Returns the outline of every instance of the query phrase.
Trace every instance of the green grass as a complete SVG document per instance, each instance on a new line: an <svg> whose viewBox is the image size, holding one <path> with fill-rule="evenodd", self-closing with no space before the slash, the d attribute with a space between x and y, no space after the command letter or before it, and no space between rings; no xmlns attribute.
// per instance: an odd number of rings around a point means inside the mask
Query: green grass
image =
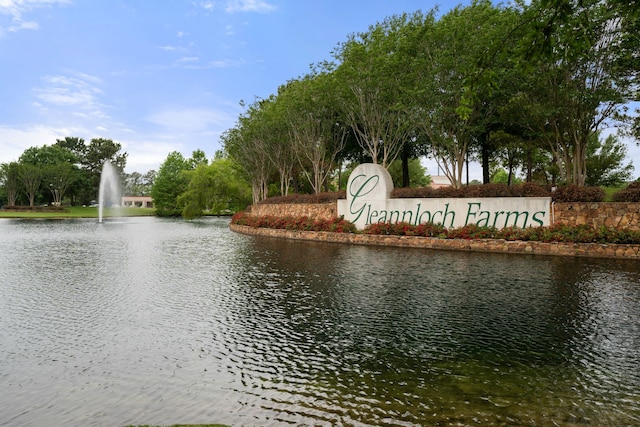
<svg viewBox="0 0 640 427"><path fill-rule="evenodd" d="M70 207L65 207L65 211L19 212L0 211L0 218L26 218L36 219L47 218L51 219L66 218L98 218L98 207L93 207L72 206ZM115 216L121 217L142 216L153 216L156 209L131 207L125 207L127 208L105 209L103 214L105 218Z"/></svg>
<svg viewBox="0 0 640 427"><path fill-rule="evenodd" d="M609 202L613 201L613 195L619 191L627 187L627 185L626 184L618 187L600 187L604 190L605 194L604 199L605 202Z"/></svg>

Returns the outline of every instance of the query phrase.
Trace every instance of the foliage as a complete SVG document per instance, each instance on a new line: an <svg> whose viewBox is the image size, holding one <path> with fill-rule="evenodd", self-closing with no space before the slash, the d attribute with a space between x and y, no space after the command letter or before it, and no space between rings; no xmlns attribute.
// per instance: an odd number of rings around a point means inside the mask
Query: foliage
<svg viewBox="0 0 640 427"><path fill-rule="evenodd" d="M289 136L289 144L298 163L300 172L310 184L315 193L320 193L329 175L335 167L338 154L344 147L346 142L347 130L346 126L338 122L336 109L335 82L334 76L329 73L316 73L299 80L292 81L280 90L278 97L278 104L283 104ZM276 152L279 158L283 158L282 154ZM280 144L288 145L281 140Z"/></svg>
<svg viewBox="0 0 640 427"><path fill-rule="evenodd" d="M372 163L381 164L386 167L398 156L404 142L410 139L412 132L408 109L403 107L401 102L402 94L409 85L408 79L413 57L407 54L407 43L411 41L411 34L414 28L419 28L425 23L433 19L433 15L423 16L418 13L411 15L393 16L371 26L367 32L352 35L332 53L339 64L335 72L337 86L339 110L345 121L350 127L357 142L362 149L371 159Z"/></svg>
<svg viewBox="0 0 640 427"><path fill-rule="evenodd" d="M179 216L183 210L178 203L178 197L186 191L189 181L184 172L190 168L193 164L187 159L185 159L181 153L175 151L170 153L162 164L159 169L153 186L151 189L151 196L154 201L157 216Z"/></svg>
<svg viewBox="0 0 640 427"><path fill-rule="evenodd" d="M629 184L627 188L617 192L613 196L613 201L618 202L640 202L640 182L633 182Z"/></svg>
<svg viewBox="0 0 640 427"><path fill-rule="evenodd" d="M602 202L604 199L604 190L599 187L584 187L576 185L568 185L556 188L556 190L552 192L552 200L556 202Z"/></svg>
<svg viewBox="0 0 640 427"><path fill-rule="evenodd" d="M205 210L215 214L233 212L245 209L251 201L249 184L244 181L238 172L236 166L232 160L225 158L216 159L209 165L201 163L193 170L184 171L189 181L185 191L178 196L178 204L182 209L182 216L187 219L202 216Z"/></svg>
<svg viewBox="0 0 640 427"><path fill-rule="evenodd" d="M523 16L524 21L530 25L531 38L522 40L529 45L525 48L535 47L526 64L532 72L528 73L530 89L514 99L520 98L521 111L531 131L537 133L547 144L559 168L563 181L569 184L584 185L588 172L586 161L589 141L601 128L620 123L629 123L629 118L625 112L625 104L635 99L637 69L623 59L633 56L637 57L637 44L634 48L625 44L629 34L626 30L624 13L619 8L610 6L611 1L587 0L536 0L527 7ZM544 45L544 49L535 48L538 42Z"/></svg>
<svg viewBox="0 0 640 427"><path fill-rule="evenodd" d="M332 203L339 199L346 199L346 191L342 190L337 192L327 192L312 194L290 194L286 196L281 196L271 197L260 202L257 204L305 204L328 203Z"/></svg>
<svg viewBox="0 0 640 427"><path fill-rule="evenodd" d="M344 233L356 233L356 228L354 224L341 218L323 219L314 219L307 217L295 217L287 216L283 217L269 216L257 216L249 215L245 212L239 212L232 216L232 224L243 225L253 227L280 229L303 231L320 231Z"/></svg>
<svg viewBox="0 0 640 427"><path fill-rule="evenodd" d="M383 235L402 235L411 236L434 237L440 237L447 234L444 226L440 224L423 223L416 226L405 222L398 222L396 223L377 223L369 225L363 232L364 234Z"/></svg>
<svg viewBox="0 0 640 427"><path fill-rule="evenodd" d="M0 165L0 182L5 192L6 201L8 205L16 205L16 203L20 189L19 172L19 163L15 162L5 163Z"/></svg>
<svg viewBox="0 0 640 427"><path fill-rule="evenodd" d="M502 239L510 241L535 241L547 243L559 242L568 243L632 244L640 244L640 232L606 227L602 227L595 229L587 225L571 226L558 224L548 227L533 227L523 228L513 227L501 229L471 224L463 227L446 229L440 224L425 223L417 225L401 222L396 223L376 223L370 225L360 233L374 235L414 236L447 239ZM239 212L232 217L232 224L254 227L306 231L322 231L359 233L353 224L341 218L335 218L331 220L314 220L307 217L292 217L254 216L244 212Z"/></svg>
<svg viewBox="0 0 640 427"><path fill-rule="evenodd" d="M408 187L414 187L412 188L428 186L431 181L431 177L428 175L427 170L421 163L418 158L408 160L409 172L409 183ZM392 178L395 187L398 188L403 187L403 177L404 179L402 168L403 164L401 160L396 159L387 168Z"/></svg>
<svg viewBox="0 0 640 427"><path fill-rule="evenodd" d="M290 184L295 192L328 190L330 177L338 174L337 187L343 189L341 173L342 162L370 162L388 165L398 156L402 161L402 180L393 178L397 187L411 185L409 175L416 170L416 157L433 156L455 187L461 187L463 169L469 160L482 160L484 182L490 182L490 165L501 165L507 173L499 178L512 185L517 167L523 169L526 180L550 186L564 185L607 184L623 179L628 167L612 168L612 161L626 156L621 146L604 144L595 150L588 144L602 127L632 124L625 105L636 96L638 69L638 12L624 0L537 0L496 5L487 0L477 0L441 15L437 10L392 16L370 26L367 31L351 35L332 52L333 60L313 65L311 73L282 85L276 95L254 101L239 118L236 126L223 134L223 145L251 181L254 204L276 192L278 177L281 195L288 194Z"/></svg>
<svg viewBox="0 0 640 427"><path fill-rule="evenodd" d="M594 135L590 140L587 146L587 160L586 158L587 169L589 173L585 182L587 186L616 186L621 184L630 180L634 168L631 162L624 166L623 162L627 156L627 147L622 143L618 139L615 135L609 135L604 141L600 141L598 135Z"/></svg>
<svg viewBox="0 0 640 427"><path fill-rule="evenodd" d="M393 198L469 198L492 197L546 197L550 196L550 191L543 187L532 183L524 183L515 185L497 184L489 184L466 186L460 188L446 187L435 188L429 187L424 187L412 189L400 188L394 188L392 195Z"/></svg>
<svg viewBox="0 0 640 427"><path fill-rule="evenodd" d="M130 196L146 196L150 194L156 175L156 170L150 170L145 174L143 175L137 172L133 172L129 174L123 173L123 194Z"/></svg>

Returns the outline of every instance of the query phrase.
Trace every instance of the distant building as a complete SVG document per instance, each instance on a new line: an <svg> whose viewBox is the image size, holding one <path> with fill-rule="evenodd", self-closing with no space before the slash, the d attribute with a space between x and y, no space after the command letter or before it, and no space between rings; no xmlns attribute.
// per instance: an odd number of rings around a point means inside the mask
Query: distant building
<svg viewBox="0 0 640 427"><path fill-rule="evenodd" d="M154 208L152 197L148 196L123 196L122 199L121 206L126 207L133 207Z"/></svg>
<svg viewBox="0 0 640 427"><path fill-rule="evenodd" d="M438 175L436 176L431 176L431 182L430 187L435 188L449 187L451 184L450 179L445 176Z"/></svg>

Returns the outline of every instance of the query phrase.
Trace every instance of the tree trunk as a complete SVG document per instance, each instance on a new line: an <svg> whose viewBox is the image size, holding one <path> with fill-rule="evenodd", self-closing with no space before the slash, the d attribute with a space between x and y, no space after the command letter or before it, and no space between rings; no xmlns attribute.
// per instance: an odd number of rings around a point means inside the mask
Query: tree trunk
<svg viewBox="0 0 640 427"><path fill-rule="evenodd" d="M481 156L483 176L483 184L487 184L490 183L490 167L489 163L490 157L490 152L488 144L488 135L489 134L485 133L481 135L481 145L482 149Z"/></svg>
<svg viewBox="0 0 640 427"><path fill-rule="evenodd" d="M403 147L401 151L402 171L402 187L406 188L410 186L409 165L409 156L407 144L403 144Z"/></svg>

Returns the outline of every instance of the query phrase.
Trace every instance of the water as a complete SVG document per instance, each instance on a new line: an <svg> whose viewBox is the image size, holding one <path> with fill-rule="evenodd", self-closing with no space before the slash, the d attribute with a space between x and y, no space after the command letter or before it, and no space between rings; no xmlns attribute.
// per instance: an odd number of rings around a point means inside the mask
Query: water
<svg viewBox="0 0 640 427"><path fill-rule="evenodd" d="M391 426L446 425L640 426L640 267L637 262L448 252L367 247L250 237L229 232L227 219L211 219L189 222L151 218L134 218L100 224L90 220L41 221L1 220L0 228L0 426L114 426L130 424L219 423L268 426L295 425Z"/></svg>
<svg viewBox="0 0 640 427"><path fill-rule="evenodd" d="M100 181L99 191L98 212L99 213L98 222L103 223L103 212L105 207L119 206L121 202L120 191L120 181L118 171L109 161L105 161L103 165Z"/></svg>

